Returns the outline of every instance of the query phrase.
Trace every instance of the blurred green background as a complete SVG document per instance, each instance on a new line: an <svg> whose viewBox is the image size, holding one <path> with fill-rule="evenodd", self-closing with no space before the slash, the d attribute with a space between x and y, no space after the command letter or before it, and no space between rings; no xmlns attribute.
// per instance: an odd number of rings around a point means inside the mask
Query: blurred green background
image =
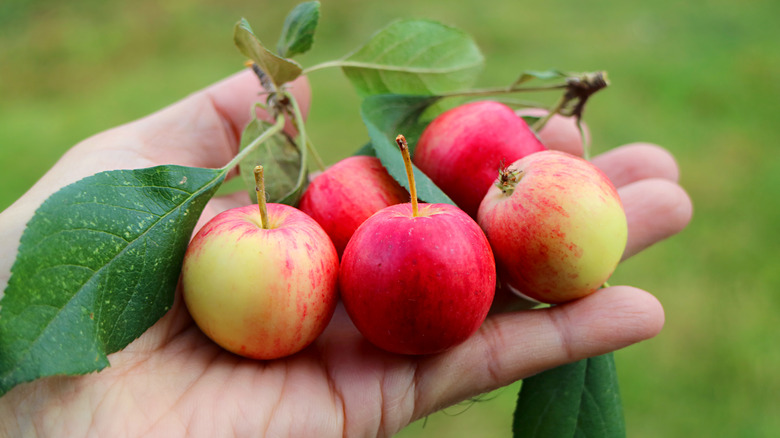
<svg viewBox="0 0 780 438"><path fill-rule="evenodd" d="M655 293L666 306L667 323L659 337L616 353L629 437L780 437L780 238L780 164L776 115L780 98L779 2L774 0L689 2L662 0L637 5L613 0L524 2L463 0L455 2L325 0L314 49L299 60L305 67L340 57L366 40L372 32L398 17L428 17L456 26L472 34L488 59L479 85L507 85L523 70L561 69L574 71L607 70L613 86L593 98L587 113L596 153L632 141L658 142L675 152L681 167L681 181L695 203L694 219L689 229L622 264L611 283L636 285ZM89 135L150 113L241 68L243 60L231 43L232 27L239 17L246 16L261 39L273 46L292 2L204 1L5 0L0 6L0 211L10 205L69 147ZM313 100L308 131L329 164L361 146L368 136L358 117L358 98L339 70L324 70L312 74ZM511 415L519 383L455 407L408 426L399 436L510 436Z"/></svg>

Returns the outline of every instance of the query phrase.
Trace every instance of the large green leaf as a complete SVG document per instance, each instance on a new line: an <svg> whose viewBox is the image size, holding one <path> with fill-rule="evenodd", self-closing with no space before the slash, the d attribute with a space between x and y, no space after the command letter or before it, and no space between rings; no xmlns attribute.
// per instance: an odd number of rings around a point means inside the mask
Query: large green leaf
<svg viewBox="0 0 780 438"><path fill-rule="evenodd" d="M397 134L408 135L411 150L423 127L419 120L419 116L430 106L436 103L440 98L436 96L377 95L366 97L361 106L361 114L368 131L374 151L390 175L406 188L410 189L401 153L395 141ZM414 175L419 199L429 203L448 203L454 205L453 201L432 182L424 173L414 166Z"/></svg>
<svg viewBox="0 0 780 438"><path fill-rule="evenodd" d="M161 166L147 169L110 171L99 173L62 188L45 201L28 224L20 243L19 250L0 309L0 396L17 385L43 376L84 374L109 366L106 355L123 348L158 320L172 305L183 256L196 223L205 205L223 181L226 171L175 166Z"/></svg>
<svg viewBox="0 0 780 438"><path fill-rule="evenodd" d="M314 34L318 22L319 16L320 3L315 1L298 4L288 15L285 20L280 38L277 44L277 52L279 56L287 58L307 52L312 47Z"/></svg>
<svg viewBox="0 0 780 438"><path fill-rule="evenodd" d="M257 200L255 188L256 184L253 171L256 165L263 165L264 171L265 190L268 202L280 202L295 206L302 191L301 183L306 181L307 168L302 161L302 155L299 149L286 134L280 131L267 139L260 145L252 150L239 164L239 171L252 200L256 204ZM270 129L271 124L259 119L255 119L247 125L242 135L240 148L243 149L263 133Z"/></svg>
<svg viewBox="0 0 780 438"><path fill-rule="evenodd" d="M394 22L378 32L363 46L340 62L344 72L360 95L385 94L433 95L467 88L474 83L484 63L484 58L476 44L469 35L458 29L428 20L408 19Z"/></svg>
<svg viewBox="0 0 780 438"><path fill-rule="evenodd" d="M623 438L626 434L625 425L613 354L609 353L558 367L529 378L523 381L514 416L513 431L515 438L565 438L578 437Z"/></svg>
<svg viewBox="0 0 780 438"><path fill-rule="evenodd" d="M273 53L264 47L255 35L246 19L242 18L234 27L234 43L242 53L253 61L271 80L277 87L283 84L291 81L301 75L302 69L297 63L281 57Z"/></svg>

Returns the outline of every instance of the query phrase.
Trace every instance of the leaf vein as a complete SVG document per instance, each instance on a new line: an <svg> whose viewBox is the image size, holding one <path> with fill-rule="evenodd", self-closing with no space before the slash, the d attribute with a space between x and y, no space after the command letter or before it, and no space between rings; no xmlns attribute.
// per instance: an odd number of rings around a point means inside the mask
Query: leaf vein
<svg viewBox="0 0 780 438"><path fill-rule="evenodd" d="M448 74L454 72L466 70L481 66L481 61L447 67L423 67L401 66L355 61L342 61L339 65L343 68L350 68L399 72L425 74Z"/></svg>
<svg viewBox="0 0 780 438"><path fill-rule="evenodd" d="M33 349L41 340L47 330L51 325L74 300L83 291L84 287L94 279L99 278L108 266L109 266L122 255L123 255L134 242L143 237L158 224L164 219L178 210L184 205L190 202L198 195L202 193L224 175L226 171L222 170L212 178L208 180L197 190L191 193L186 199L166 213L150 224L147 229L127 245L115 254L113 258L107 262L76 289L68 300L56 313L49 318L46 324L37 335L19 355L16 364L22 363L29 358ZM5 380L14 372L15 368L11 367L5 373L0 376L0 381ZM117 185L116 187L130 187ZM100 346L105 347L105 342Z"/></svg>

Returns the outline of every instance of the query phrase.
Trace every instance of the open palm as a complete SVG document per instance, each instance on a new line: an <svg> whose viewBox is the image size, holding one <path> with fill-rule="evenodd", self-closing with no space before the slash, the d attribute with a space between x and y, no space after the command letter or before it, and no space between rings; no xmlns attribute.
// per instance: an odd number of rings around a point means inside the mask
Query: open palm
<svg viewBox="0 0 780 438"><path fill-rule="evenodd" d="M477 333L460 346L439 355L408 357L385 353L363 340L340 305L326 331L314 344L290 358L264 362L244 359L220 349L203 335L193 323L178 293L173 308L154 326L125 349L110 356L111 368L82 377L53 377L18 386L0 399L0 435L85 436L390 436L414 420L452 404L564 363L609 352L654 336L663 327L663 309L652 295L628 286L613 286L579 301L549 309L509 311L514 305L510 297L498 297L493 312ZM239 135L261 90L251 73L245 71L145 118L97 135L72 148L27 194L0 215L0 242L7 247L0 251L0 287L6 285L22 228L42 201L61 186L105 169L149 167L160 163L219 168L237 152ZM618 186L629 220L629 240L625 258L682 229L691 217L690 199L676 183L677 169L673 158L659 147L635 143L615 149L593 160ZM210 201L200 223L223 210L248 203L245 193ZM290 88L304 108L308 108L309 90L306 80L297 80Z"/></svg>

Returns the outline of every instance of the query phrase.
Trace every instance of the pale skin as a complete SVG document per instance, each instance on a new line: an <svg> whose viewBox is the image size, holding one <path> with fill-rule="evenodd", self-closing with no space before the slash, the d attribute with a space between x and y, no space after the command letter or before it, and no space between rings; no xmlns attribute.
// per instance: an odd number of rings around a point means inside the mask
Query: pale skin
<svg viewBox="0 0 780 438"><path fill-rule="evenodd" d="M561 364L613 351L655 336L665 323L662 305L650 293L628 286L612 286L581 300L553 308L513 312L505 311L512 303L502 303L472 338L448 352L427 357L406 357L380 352L361 338L340 306L327 330L312 346L289 358L265 362L247 360L221 350L196 328L178 296L172 309L146 333L122 351L109 356L112 366L98 373L76 377L53 377L17 386L0 399L0 436L164 436L320 436L390 436L413 421L443 408ZM220 168L237 152L240 129L248 122L250 105L258 99L259 84L250 72L242 72L141 120L99 134L73 147L38 183L0 216L0 291L5 288L23 227L44 199L64 185L102 170L170 164ZM616 184L628 216L629 233L625 259L683 229L691 218L691 201L677 183L678 169L673 157L659 146L632 143L592 159ZM222 210L249 203L244 194L210 201L200 223ZM309 103L309 85L301 79L290 88L305 110ZM567 135L572 126L556 125L556 138ZM580 149L574 134L566 145L574 150Z"/></svg>

